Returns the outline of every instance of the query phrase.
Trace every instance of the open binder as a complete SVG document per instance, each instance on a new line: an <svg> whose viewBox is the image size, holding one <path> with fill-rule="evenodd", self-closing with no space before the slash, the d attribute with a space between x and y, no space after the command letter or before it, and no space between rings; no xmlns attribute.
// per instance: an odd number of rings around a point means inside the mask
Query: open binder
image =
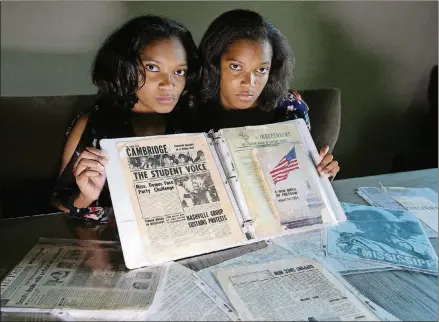
<svg viewBox="0 0 439 322"><path fill-rule="evenodd" d="M215 132L129 138L105 139L100 141L101 148L109 155L109 161L105 167L126 267L132 269L198 255L268 239L281 235L312 229L347 220L328 179L319 176L315 167L320 162L318 152L304 121L300 119L282 123L226 129Z"/></svg>

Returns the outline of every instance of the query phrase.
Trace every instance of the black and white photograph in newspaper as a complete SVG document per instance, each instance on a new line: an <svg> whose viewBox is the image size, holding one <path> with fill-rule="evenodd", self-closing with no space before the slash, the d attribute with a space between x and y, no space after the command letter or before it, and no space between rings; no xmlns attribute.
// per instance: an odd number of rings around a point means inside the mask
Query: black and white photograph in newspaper
<svg viewBox="0 0 439 322"><path fill-rule="evenodd" d="M336 256L382 262L390 264L437 274L438 269L437 256L417 217L408 211L382 208L346 203L341 203L349 220L328 228L327 246L328 254Z"/></svg>

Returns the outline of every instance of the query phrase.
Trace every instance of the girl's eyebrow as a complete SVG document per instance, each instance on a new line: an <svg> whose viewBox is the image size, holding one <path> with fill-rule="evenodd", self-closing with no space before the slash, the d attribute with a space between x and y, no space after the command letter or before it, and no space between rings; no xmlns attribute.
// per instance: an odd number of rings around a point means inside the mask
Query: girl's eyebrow
<svg viewBox="0 0 439 322"><path fill-rule="evenodd" d="M142 62L153 62L157 64L161 64L161 62L157 60L148 58L149 57L146 57L142 59Z"/></svg>
<svg viewBox="0 0 439 322"><path fill-rule="evenodd" d="M151 59L147 57L143 59L142 60L143 63L148 62L152 62L157 64L160 65L163 63L158 60L154 59ZM181 63L176 67L186 67L189 65L185 62Z"/></svg>
<svg viewBox="0 0 439 322"><path fill-rule="evenodd" d="M241 64L242 64L244 63L239 60L234 58L230 58L225 61L233 61L237 62Z"/></svg>
<svg viewBox="0 0 439 322"><path fill-rule="evenodd" d="M227 62L232 61L239 62L237 63L243 64L244 64L244 63L237 59L233 58L230 58L226 60ZM267 61L260 63L263 65L267 65L271 64L271 61Z"/></svg>

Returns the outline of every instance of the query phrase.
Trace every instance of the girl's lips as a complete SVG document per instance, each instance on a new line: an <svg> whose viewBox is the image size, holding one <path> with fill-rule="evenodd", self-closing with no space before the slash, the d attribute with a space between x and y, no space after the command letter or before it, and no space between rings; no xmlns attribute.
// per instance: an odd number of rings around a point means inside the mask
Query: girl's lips
<svg viewBox="0 0 439 322"><path fill-rule="evenodd" d="M175 99L174 97L170 96L159 96L155 98L157 99L156 100L161 104L170 104L174 103Z"/></svg>
<svg viewBox="0 0 439 322"><path fill-rule="evenodd" d="M237 94L238 99L242 100L243 101L251 101L253 99L254 95L246 93L239 93L241 94Z"/></svg>

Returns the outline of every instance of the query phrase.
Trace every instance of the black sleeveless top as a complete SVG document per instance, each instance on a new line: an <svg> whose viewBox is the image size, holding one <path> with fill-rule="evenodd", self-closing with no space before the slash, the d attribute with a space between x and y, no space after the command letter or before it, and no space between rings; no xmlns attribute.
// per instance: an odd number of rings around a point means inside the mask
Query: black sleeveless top
<svg viewBox="0 0 439 322"><path fill-rule="evenodd" d="M244 109L224 109L221 104L212 102L201 107L198 112L198 119L196 128L196 132L207 132L211 130L217 131L224 128L229 128L247 126L253 126L269 124L303 118L308 128L311 128L310 120L308 114L308 105L302 99L300 95L297 91L291 90L286 93L284 98L280 99L277 105L273 108L269 110L262 110L258 108Z"/></svg>
<svg viewBox="0 0 439 322"><path fill-rule="evenodd" d="M74 217L78 217L82 219L104 223L108 221L108 215L112 208L112 204L107 182L106 182L98 199L89 206L87 210L81 208L81 213L77 215L72 211L73 201L79 193L79 188L76 183L73 173L73 166L81 152L87 147L92 147L100 149L100 140L136 136L133 129L130 119L131 112L129 109L117 106L101 106L97 105L75 117L66 134L66 140L74 125L80 116L88 113L88 121L76 148L71 158L63 171L59 177L53 192L52 196L57 200L65 207L71 210L70 215ZM165 134L169 134L182 133L187 114L177 110L168 114L164 114L166 125Z"/></svg>

